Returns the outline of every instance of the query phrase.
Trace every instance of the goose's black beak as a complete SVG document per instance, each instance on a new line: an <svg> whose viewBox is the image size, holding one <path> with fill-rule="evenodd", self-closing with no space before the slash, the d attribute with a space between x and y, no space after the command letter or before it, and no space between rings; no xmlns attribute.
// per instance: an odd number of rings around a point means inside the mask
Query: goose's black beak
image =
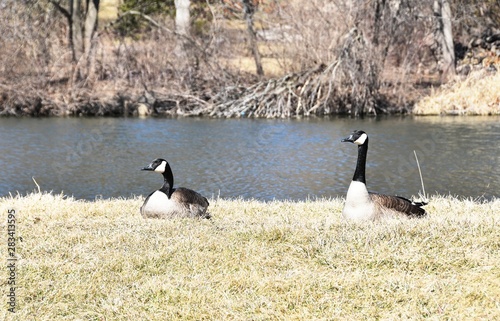
<svg viewBox="0 0 500 321"><path fill-rule="evenodd" d="M143 171L154 171L154 169L150 163L149 165L141 169Z"/></svg>
<svg viewBox="0 0 500 321"><path fill-rule="evenodd" d="M353 143L354 142L353 135L349 135L351 136L342 139L341 142L349 142Z"/></svg>

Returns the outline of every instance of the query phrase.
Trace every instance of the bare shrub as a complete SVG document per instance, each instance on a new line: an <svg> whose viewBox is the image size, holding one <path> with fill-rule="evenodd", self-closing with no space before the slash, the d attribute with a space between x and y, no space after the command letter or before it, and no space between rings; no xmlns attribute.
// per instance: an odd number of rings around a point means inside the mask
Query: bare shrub
<svg viewBox="0 0 500 321"><path fill-rule="evenodd" d="M0 84L2 91L2 115L113 115L134 113L133 104L138 101L146 101L152 109L159 103L155 96L177 95L182 92L188 95L203 96L204 91L212 92L227 81L228 75L218 64L216 57L217 47L212 38L188 39L189 50L187 55L180 55L175 52L176 38L171 25L156 23L153 17L147 17L155 24L150 32L135 40L115 34L112 27L103 29L93 40L95 51L92 62L92 71L85 78L73 77L80 62L72 66L66 23L61 14L50 4L41 2L21 3L12 1L8 3L8 10L0 10L2 29L6 31L0 51L2 77ZM22 79L22 85L16 80Z"/></svg>
<svg viewBox="0 0 500 321"><path fill-rule="evenodd" d="M275 10L275 16L266 15L268 30L260 32L261 37L272 44L282 43L274 48L274 54L285 69L293 71L279 79L266 80L242 91L240 97L233 101L221 102L212 114L218 115L270 117L308 115L312 114L325 115L336 113L351 113L356 115L370 112L375 113L378 99L380 57L362 28L362 24L356 21L361 9L346 1L335 1L316 0L306 2L292 1L282 5L281 10Z"/></svg>
<svg viewBox="0 0 500 321"><path fill-rule="evenodd" d="M46 104L46 96L53 90L53 86L57 86L64 82L68 74L67 62L69 58L68 51L63 49L66 39L60 37L60 33L64 34L64 25L52 9L42 2L34 1L4 1L2 10L0 10L0 29L2 34L0 48L1 73L0 82L2 89L2 114L15 114L51 115L59 113L52 104Z"/></svg>
<svg viewBox="0 0 500 321"><path fill-rule="evenodd" d="M283 77L260 82L250 87L230 88L233 92L237 90L236 99L228 99L226 94L224 99L216 99L216 105L209 115L220 117L264 117L268 118L305 116L314 115L329 115L337 113L350 113L357 115L368 113L377 113L378 67L372 63L374 59L369 56L370 48L364 37L358 29L354 28L340 40L341 45L335 52L337 59L328 64L321 64L301 72L287 74Z"/></svg>
<svg viewBox="0 0 500 321"><path fill-rule="evenodd" d="M0 115L127 115L136 113L138 104L146 105L150 114L167 115L210 115L218 117L284 117L345 113L355 115L408 110L418 96L415 85L425 70L438 71L439 46L431 35L436 18L432 16L432 1L398 0L394 1L374 0L253 1L259 7L253 17L257 35L254 44L262 55L264 76L260 77L233 62L239 59L252 57L241 2L227 0L220 2L196 2L204 20L197 19L191 36L177 34L172 16L131 10L122 13L114 25L101 26L93 41L89 72L79 73L80 65L88 61L72 62L68 22L51 1L27 0L22 1L4 0L0 12L1 41L0 46ZM148 26L132 37L116 26L128 16ZM487 21L495 21L496 9L487 14ZM270 62L279 67L268 71ZM177 50L180 36L183 50ZM454 6L460 5L461 1L453 1ZM465 10L458 13L464 19Z"/></svg>

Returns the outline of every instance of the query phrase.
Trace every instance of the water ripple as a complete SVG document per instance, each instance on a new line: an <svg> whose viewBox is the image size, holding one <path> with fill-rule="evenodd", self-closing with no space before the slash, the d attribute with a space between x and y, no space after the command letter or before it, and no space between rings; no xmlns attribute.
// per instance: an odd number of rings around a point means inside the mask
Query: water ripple
<svg viewBox="0 0 500 321"><path fill-rule="evenodd" d="M333 197L345 195L354 170L357 153L355 145L339 142L354 129L364 129L370 136L367 170L367 181L370 191L410 196L418 193L421 185L412 151L417 151L428 192L473 197L484 196L488 198L499 195L500 185L500 122L498 117L443 118L439 117L411 118L411 117L351 119L345 118L297 120L130 119L0 119L0 165L2 172L0 195L18 191L24 193L34 189L33 175L44 190L63 191L78 198L92 199L99 195L105 197L128 197L132 195L147 195L162 184L162 178L154 173L146 173L138 170L155 158L164 156L172 166L177 186L184 186L195 189L208 196L256 198L264 200L281 199L305 199L309 197Z"/></svg>

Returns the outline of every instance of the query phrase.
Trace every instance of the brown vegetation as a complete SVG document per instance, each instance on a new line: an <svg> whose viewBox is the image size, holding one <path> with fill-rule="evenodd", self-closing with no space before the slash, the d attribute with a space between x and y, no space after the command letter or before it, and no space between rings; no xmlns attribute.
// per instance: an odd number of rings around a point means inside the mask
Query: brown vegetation
<svg viewBox="0 0 500 321"><path fill-rule="evenodd" d="M476 71L471 74L463 81L457 79L442 87L434 94L419 101L415 106L414 113L418 115L500 115L500 73L489 73L486 71Z"/></svg>
<svg viewBox="0 0 500 321"><path fill-rule="evenodd" d="M0 47L0 115L69 116L165 115L178 116L247 117L288 117L342 113L354 115L409 111L420 96L421 89L418 85L439 77L438 62L440 54L432 37L433 23L431 2L401 3L396 8L385 1L362 2L355 7L348 1L253 1L259 6L253 16L257 42L253 46L248 41L249 34L241 4L229 1L212 4L203 3L203 13L211 19L197 20L189 37L182 37L184 51L179 52L177 44L179 40L172 17L159 14L146 15L138 11L122 12L117 19L99 27L86 54L75 61L68 32L68 20L54 4L59 1L4 1L5 8L0 11L0 27L3 32ZM133 15L149 26L133 37L125 36L115 28L125 16ZM255 65L235 63L246 60L260 54L264 76L257 77ZM466 39L464 28L459 24L460 37ZM458 13L458 7L455 2L451 9ZM489 14L490 21L497 16Z"/></svg>

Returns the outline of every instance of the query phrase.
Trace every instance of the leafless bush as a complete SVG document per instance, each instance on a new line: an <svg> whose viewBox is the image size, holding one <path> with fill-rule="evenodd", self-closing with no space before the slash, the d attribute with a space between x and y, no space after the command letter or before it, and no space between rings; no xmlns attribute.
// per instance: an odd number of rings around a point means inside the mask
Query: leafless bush
<svg viewBox="0 0 500 321"><path fill-rule="evenodd" d="M72 64L65 21L62 16L51 4L42 2L23 2L7 1L4 10L0 10L0 24L3 35L0 50L1 67L2 74L0 82L2 108L0 112L5 115L110 115L133 112L133 103L158 94L163 97L170 94L175 95L182 93L199 96L208 95L232 77L219 66L214 52L217 48L211 39L189 39L189 50L183 55L175 51L176 38L170 26L157 23L157 27L151 32L143 35L141 39L134 41L120 36L113 32L113 27L102 30L93 40L95 49L91 62L93 67L85 78L73 77L81 61ZM150 105L153 108L157 101L153 100Z"/></svg>
<svg viewBox="0 0 500 321"><path fill-rule="evenodd" d="M305 116L314 115L328 115L338 113L351 113L357 115L367 113L377 113L377 103L378 69L370 56L370 47L358 29L354 28L340 40L341 46L334 51L337 59L327 64L321 64L302 72L292 73L280 78L260 82L248 88L232 88L233 91L238 91L237 99L218 99L209 115L220 117L264 117L268 118Z"/></svg>
<svg viewBox="0 0 500 321"><path fill-rule="evenodd" d="M64 34L64 25L57 17L55 13L42 3L35 1L4 1L2 10L0 10L0 30L1 34L0 55L0 84L2 91L2 114L52 115L59 113L51 103L47 103L47 97L68 75L70 71L67 67L67 52L64 45L65 39L60 37L60 33Z"/></svg>
<svg viewBox="0 0 500 321"><path fill-rule="evenodd" d="M410 104L409 93L414 90L415 74L425 61L434 61L438 53L432 36L432 1L399 0L395 1L337 0L286 1L264 2L255 16L258 42L264 60L278 62L280 68L272 72L273 78L262 78L234 67L230 61L250 53L241 8L233 8L231 18L227 13L228 1L208 3L206 7L212 18L203 31L182 39L183 50L179 51L179 39L171 19L159 16L146 16L139 12L128 11L152 26L137 39L126 38L114 30L113 25L101 26L93 41L94 50L88 61L72 61L67 22L59 10L47 0L2 0L0 14L0 26L2 33L0 48L0 114L24 115L124 115L136 113L138 104L146 105L149 113L164 115L210 115L220 117L275 117L340 113L360 114L385 112L391 103L403 107ZM81 63L92 66L82 77L75 77ZM239 19L240 27L231 24Z"/></svg>
<svg viewBox="0 0 500 321"><path fill-rule="evenodd" d="M315 68L322 63L327 66L336 65L335 74L330 77L327 92L331 95L339 95L325 100L329 104L340 104L317 110L357 114L381 112L387 109L391 103L386 95L400 104L406 103L400 97L406 97L414 82L410 74L418 68L420 59L427 54L422 48L429 48L428 44L422 45L430 27L432 16L422 16L423 8L430 3L419 5L412 1L376 1L315 0L306 2L300 1L291 1L282 4L280 8L263 16L263 25L268 26L258 34L270 45L273 56L278 58L285 71L300 72Z"/></svg>
<svg viewBox="0 0 500 321"><path fill-rule="evenodd" d="M339 113L363 114L369 112L375 113L378 99L379 76L382 62L379 53L373 45L368 33L363 30L365 26L356 19L362 15L363 6L354 6L352 1L339 1L314 0L306 2L292 1L282 5L281 9L274 11L277 16L266 15L269 28L259 34L270 43L281 43L274 54L286 69L293 73L276 80L264 81L264 85L259 84L249 88L247 95L236 100L228 113L232 115L252 115L262 117L270 117L281 114L290 116L315 114L320 115ZM231 100L218 105L230 107ZM318 66L324 66L323 70L318 73ZM260 87L262 92L255 92ZM239 104L245 105L238 109Z"/></svg>

